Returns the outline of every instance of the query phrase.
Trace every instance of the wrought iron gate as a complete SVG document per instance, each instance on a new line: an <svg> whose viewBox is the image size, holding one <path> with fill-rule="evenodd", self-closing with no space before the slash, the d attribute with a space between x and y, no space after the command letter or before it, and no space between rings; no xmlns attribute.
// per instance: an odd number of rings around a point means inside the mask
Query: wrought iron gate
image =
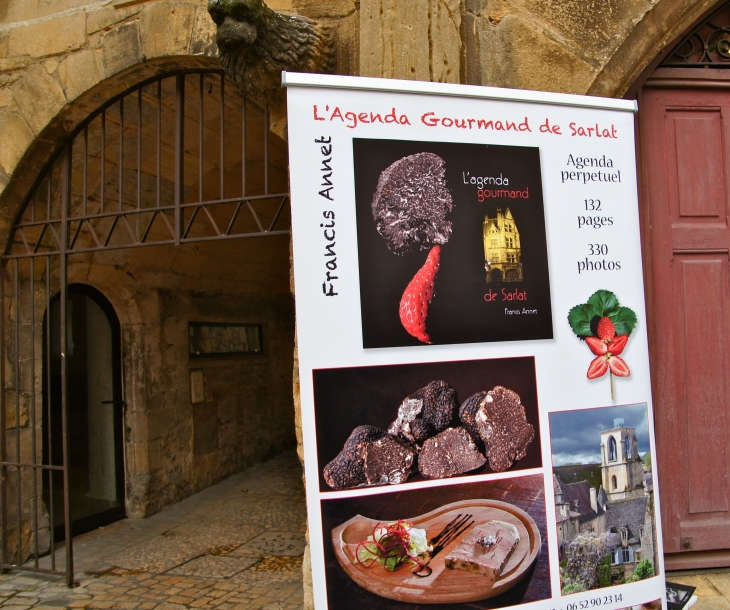
<svg viewBox="0 0 730 610"><path fill-rule="evenodd" d="M90 115L63 145L38 178L16 223L0 268L0 333L2 337L0 415L0 472L1 570L16 569L64 575L69 586L73 581L72 523L69 507L69 485L67 333L68 257L107 250L289 234L286 145L269 140L268 111L246 101L220 71L200 70L163 75L141 83L114 98ZM63 530L65 534L65 562L57 564L53 526L62 520L54 512L54 499L62 489ZM55 405L47 394L50 387L51 353L60 349L61 384L60 405ZM62 451L52 449L51 410L60 408ZM58 297L60 304L60 332L55 346L51 330L51 302ZM49 564L40 559L49 552Z"/></svg>

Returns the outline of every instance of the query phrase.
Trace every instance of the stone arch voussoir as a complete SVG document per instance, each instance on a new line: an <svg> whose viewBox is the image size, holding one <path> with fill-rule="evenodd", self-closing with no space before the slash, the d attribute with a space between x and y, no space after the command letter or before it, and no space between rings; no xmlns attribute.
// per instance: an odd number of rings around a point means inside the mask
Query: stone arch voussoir
<svg viewBox="0 0 730 610"><path fill-rule="evenodd" d="M633 28L598 75L588 90L586 94L608 97L623 97L652 61L710 9L717 4L717 0L659 0Z"/></svg>

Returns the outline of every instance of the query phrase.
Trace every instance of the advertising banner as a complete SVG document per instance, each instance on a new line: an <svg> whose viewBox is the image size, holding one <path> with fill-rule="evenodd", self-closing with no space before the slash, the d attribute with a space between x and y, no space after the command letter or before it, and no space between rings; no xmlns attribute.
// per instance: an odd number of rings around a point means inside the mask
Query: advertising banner
<svg viewBox="0 0 730 610"><path fill-rule="evenodd" d="M658 490L652 464L654 441L636 178L633 102L580 96L417 82L287 73L288 115L294 272L305 469L314 594L317 609L497 608L512 606L567 610L662 607L664 584Z"/></svg>

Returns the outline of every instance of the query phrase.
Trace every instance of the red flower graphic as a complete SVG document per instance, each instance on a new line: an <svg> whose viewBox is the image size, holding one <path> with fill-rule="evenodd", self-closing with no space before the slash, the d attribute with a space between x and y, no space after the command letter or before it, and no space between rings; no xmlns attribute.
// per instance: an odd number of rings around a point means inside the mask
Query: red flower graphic
<svg viewBox="0 0 730 610"><path fill-rule="evenodd" d="M595 379L604 375L610 370L612 374L621 377L627 377L631 374L627 364L620 356L626 346L629 336L625 334L616 336L610 340L603 340L597 337L590 336L585 338L586 343L594 354L597 356L591 363L588 368L587 377L590 379Z"/></svg>

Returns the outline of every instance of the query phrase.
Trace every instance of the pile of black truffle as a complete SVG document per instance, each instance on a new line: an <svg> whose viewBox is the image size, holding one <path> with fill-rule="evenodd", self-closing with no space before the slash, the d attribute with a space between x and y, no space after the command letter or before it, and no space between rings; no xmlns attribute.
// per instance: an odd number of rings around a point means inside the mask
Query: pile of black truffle
<svg viewBox="0 0 730 610"><path fill-rule="evenodd" d="M353 430L339 455L325 466L323 473L326 482L331 488L340 489L368 485L397 484L404 482L417 470L424 478L435 479L466 473L482 467L488 460L490 468L497 472L505 471L526 455L528 446L534 437L534 428L526 419L524 408L517 393L501 386L474 394L457 407L456 391L446 381L434 381L405 398L399 407L397 417L386 431L370 425L359 426Z"/></svg>

